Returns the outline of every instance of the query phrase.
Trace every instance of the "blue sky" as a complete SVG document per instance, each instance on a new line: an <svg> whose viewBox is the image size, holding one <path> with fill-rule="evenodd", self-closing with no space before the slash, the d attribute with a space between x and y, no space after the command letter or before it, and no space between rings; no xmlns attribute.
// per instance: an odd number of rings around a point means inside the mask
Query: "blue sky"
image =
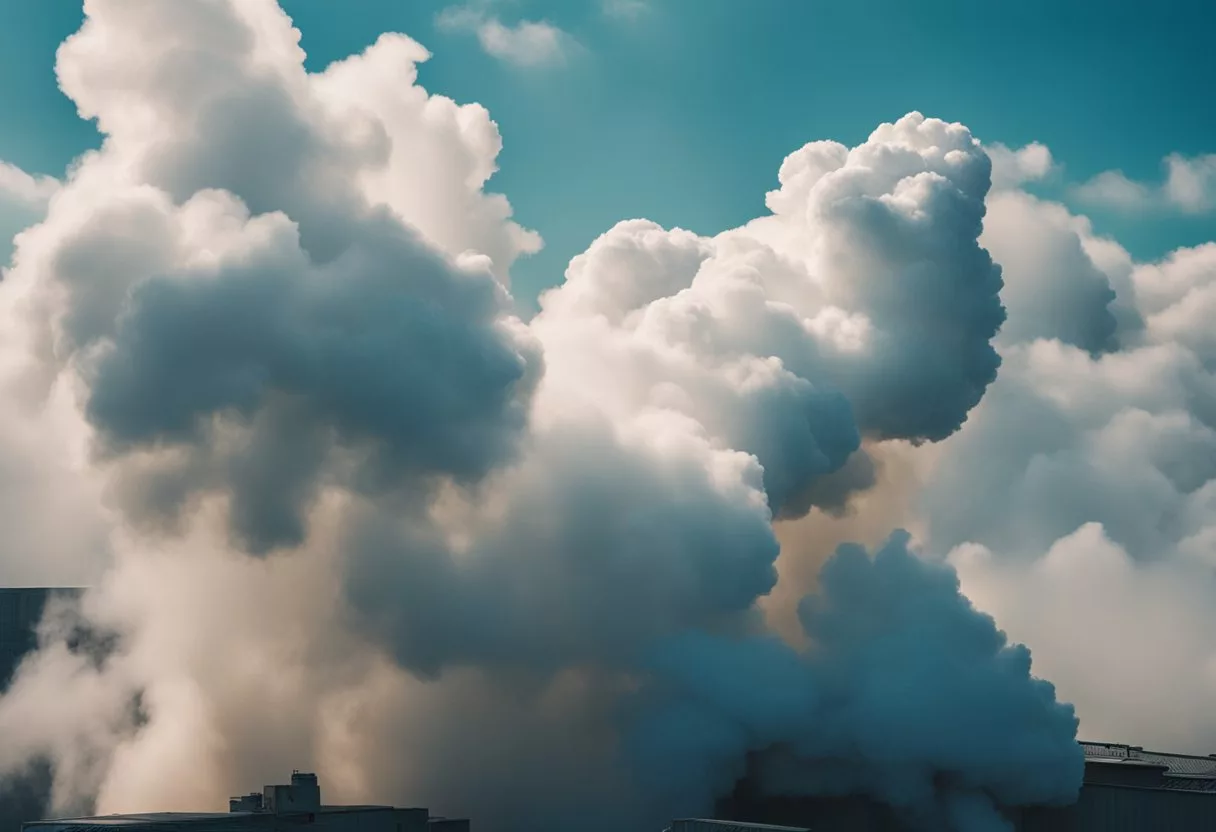
<svg viewBox="0 0 1216 832"><path fill-rule="evenodd" d="M809 140L828 138L856 144L878 124L913 109L968 125L982 140L1016 146L1035 140L1047 144L1065 171L1038 190L1067 199L1067 187L1107 170L1122 170L1130 179L1160 183L1163 157L1175 152L1190 156L1216 151L1216 108L1209 106L1216 54L1210 47L1216 8L1201 0L1083 2L1032 0L1012 4L885 0L832 3L809 0L650 0L644 13L626 19L605 14L599 0L498 0L480 5L507 24L540 19L560 28L578 45L563 61L521 68L484 53L474 35L436 25L445 3L435 0L287 0L314 69L362 48L385 30L405 31L435 52L420 78L430 90L486 105L502 130L505 146L492 188L508 194L522 223L543 233L547 250L515 266L516 294L525 299L559 280L567 260L618 219L640 216L710 234L758 215L784 155ZM82 12L74 0L3 0L0 6L0 157L33 172L59 173L72 157L98 140L54 86L54 47L78 26ZM1099 231L1114 234L1140 258L1211 238L1213 214L1154 210L1122 211L1084 205Z"/></svg>

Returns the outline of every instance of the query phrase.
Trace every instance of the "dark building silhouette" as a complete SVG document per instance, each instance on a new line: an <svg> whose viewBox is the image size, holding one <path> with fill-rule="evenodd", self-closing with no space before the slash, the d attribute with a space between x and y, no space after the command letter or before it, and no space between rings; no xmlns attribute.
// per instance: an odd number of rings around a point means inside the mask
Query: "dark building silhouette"
<svg viewBox="0 0 1216 832"><path fill-rule="evenodd" d="M37 628L49 599L57 595L77 596L81 590L72 588L0 588L0 690L7 690L14 674L23 657L35 647L37 642ZM49 767L45 762L35 762L28 771L15 777L0 780L0 832L20 832L23 823L43 817L49 800L51 779Z"/></svg>
<svg viewBox="0 0 1216 832"><path fill-rule="evenodd" d="M1209 757L1152 752L1128 745L1081 742L1086 758L1084 782L1077 803L1066 807L1026 807L1009 810L1006 815L1016 832L1196 832L1216 829L1216 756ZM750 777L739 781L733 793L718 803L717 817L734 820L808 827L815 832L919 832L891 808L864 797L784 797L764 795Z"/></svg>
<svg viewBox="0 0 1216 832"><path fill-rule="evenodd" d="M312 832L470 832L470 820L433 817L426 808L399 808L378 805L356 806L333 806L323 804L319 784L315 773L293 772L290 784L266 785L262 791L231 798L228 812L151 813L36 821L25 825L25 832L278 832L288 829L306 829Z"/></svg>

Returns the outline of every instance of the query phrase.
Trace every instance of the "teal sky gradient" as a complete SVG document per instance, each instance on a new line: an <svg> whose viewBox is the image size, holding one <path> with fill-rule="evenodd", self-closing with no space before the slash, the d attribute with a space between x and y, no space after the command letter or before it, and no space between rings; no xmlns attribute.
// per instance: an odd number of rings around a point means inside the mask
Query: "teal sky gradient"
<svg viewBox="0 0 1216 832"><path fill-rule="evenodd" d="M493 9L507 21L544 18L570 32L586 48L561 66L514 68L486 55L470 35L436 30L440 0L282 0L300 28L313 70L366 46L385 30L405 31L435 52L420 76L428 90L484 104L501 126L505 147L491 188L508 194L522 223L543 233L547 250L515 266L516 294L526 301L559 280L568 259L619 219L640 216L710 234L758 215L784 155L812 139L859 142L878 124L913 110L967 124L981 140L1017 146L1036 139L1048 145L1065 168L1065 182L1079 182L1105 169L1120 169L1134 179L1160 182L1162 157L1174 151L1189 155L1216 152L1216 108L1211 103L1216 71L1216 3L1204 0L1078 2L1074 0L1024 0L1014 3L964 3L957 0L651 0L652 11L633 22L605 18L596 0L498 0ZM0 0L0 158L35 172L60 173L73 156L99 141L55 87L54 48L82 19L78 0ZM1216 218L1163 212L1132 215L1089 210L1099 231L1113 234L1141 259L1212 238ZM1047 196L1064 197L1063 181L1039 188Z"/></svg>

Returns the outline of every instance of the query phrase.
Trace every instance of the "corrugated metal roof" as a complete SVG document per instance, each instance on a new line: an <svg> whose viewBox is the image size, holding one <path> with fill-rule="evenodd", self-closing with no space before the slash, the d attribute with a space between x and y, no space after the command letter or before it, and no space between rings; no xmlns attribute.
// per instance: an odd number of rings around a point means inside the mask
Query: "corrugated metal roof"
<svg viewBox="0 0 1216 832"><path fill-rule="evenodd" d="M1172 779L1178 777L1216 780L1216 758L1194 755L1175 754L1147 751L1140 747L1109 743L1081 742L1086 758L1092 760L1101 760L1105 759L1163 766L1167 768L1166 777ZM1199 790L1189 786L1187 790Z"/></svg>
<svg viewBox="0 0 1216 832"><path fill-rule="evenodd" d="M1167 777L1163 781L1163 788L1182 791L1205 792L1216 793L1216 778L1178 777Z"/></svg>

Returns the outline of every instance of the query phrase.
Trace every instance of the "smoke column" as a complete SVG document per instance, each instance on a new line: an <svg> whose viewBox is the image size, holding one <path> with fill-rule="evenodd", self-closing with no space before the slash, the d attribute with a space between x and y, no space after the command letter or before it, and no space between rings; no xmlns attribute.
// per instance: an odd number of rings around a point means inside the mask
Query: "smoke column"
<svg viewBox="0 0 1216 832"><path fill-rule="evenodd" d="M0 476L10 575L80 576L95 583L80 605L47 618L40 645L0 701L0 774L51 760L56 810L114 812L206 808L295 767L316 767L331 802L407 802L470 815L487 830L658 827L672 816L707 812L760 752L766 787L779 792L870 793L930 828L1001 829L996 807L1072 800L1082 774L1074 714L1031 670L1030 657L959 593L957 545L1001 540L932 522L928 550L898 532L874 551L841 546L797 609L802 645L777 638L760 605L778 583L778 524L842 514L882 485L884 448L947 449L999 374L998 332L1016 357L1028 338L1071 337L1087 357L1111 347L1118 326L1102 317L1057 334L1005 319L1002 271L982 244L993 164L967 128L910 113L853 147L814 141L785 158L765 216L710 238L636 219L617 223L574 260L531 322L520 319L509 291L510 265L542 242L514 221L506 198L484 191L502 142L486 110L427 93L416 81L428 51L404 35L385 35L365 52L310 74L289 19L273 0L88 0L85 25L58 52L60 86L106 138L57 184L5 174L0 186L40 221L20 234L0 288ZM71 636L83 625L108 638L110 650L82 650ZM1095 276L1077 303L1110 296Z"/></svg>

